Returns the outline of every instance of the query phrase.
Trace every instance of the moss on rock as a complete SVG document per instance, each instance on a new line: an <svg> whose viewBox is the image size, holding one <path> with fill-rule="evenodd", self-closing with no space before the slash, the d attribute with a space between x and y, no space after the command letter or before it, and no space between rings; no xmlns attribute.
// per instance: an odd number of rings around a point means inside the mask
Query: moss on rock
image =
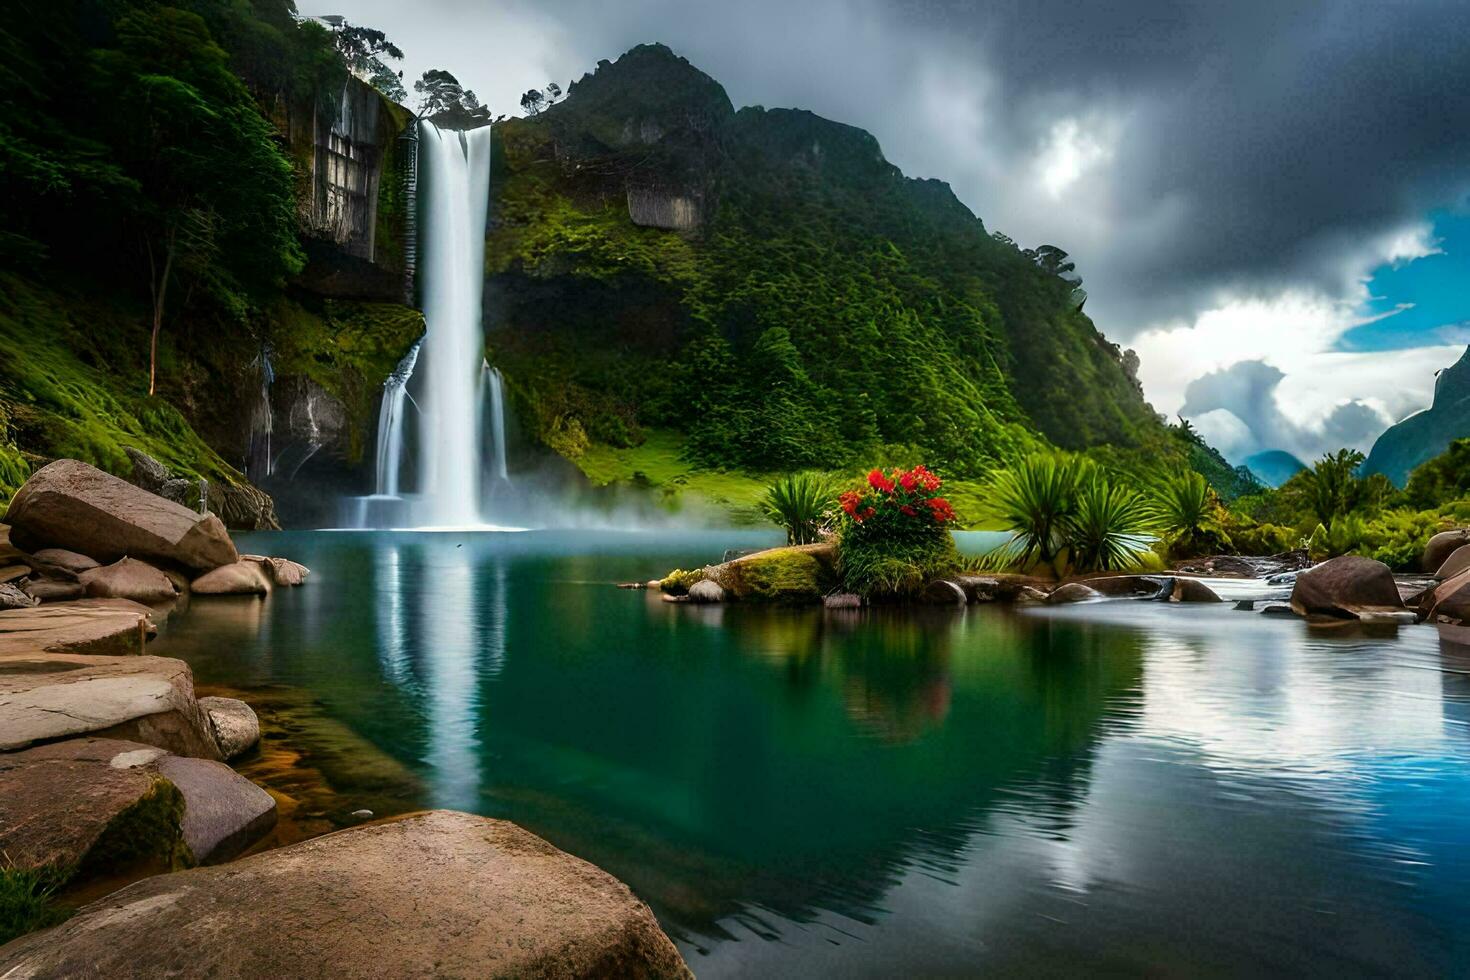
<svg viewBox="0 0 1470 980"><path fill-rule="evenodd" d="M193 861L182 835L182 825L185 803L181 792L164 777L155 775L150 790L112 820L103 831L84 859L77 873L88 876L113 873L138 864L155 864L167 871L189 866Z"/></svg>

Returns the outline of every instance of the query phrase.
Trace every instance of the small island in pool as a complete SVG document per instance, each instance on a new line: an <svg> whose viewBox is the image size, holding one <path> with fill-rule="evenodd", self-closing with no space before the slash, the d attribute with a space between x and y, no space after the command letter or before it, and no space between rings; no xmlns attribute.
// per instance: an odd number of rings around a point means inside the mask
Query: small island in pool
<svg viewBox="0 0 1470 980"><path fill-rule="evenodd" d="M1454 975L1464 971L1470 892L1470 360L1462 284L1470 227L1455 180L1470 14L1441 5L1375 4L1332 22L1232 7L1228 32L1206 4L1147 19L1090 7L965 10L955 4L677 5L605 16L595 5L378 5L316 15L287 0L22 0L0 40L0 977L671 977L1253 974Z"/></svg>

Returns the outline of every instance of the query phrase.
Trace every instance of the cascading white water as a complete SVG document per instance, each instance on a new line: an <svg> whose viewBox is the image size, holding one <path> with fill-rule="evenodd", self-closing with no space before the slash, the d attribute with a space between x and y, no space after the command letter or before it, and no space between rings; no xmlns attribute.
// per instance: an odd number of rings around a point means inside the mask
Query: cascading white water
<svg viewBox="0 0 1470 980"><path fill-rule="evenodd" d="M505 432L503 382L501 374L498 369L491 367L488 362L484 365L482 385L488 402L492 459L492 475L496 480L508 481L507 454Z"/></svg>
<svg viewBox="0 0 1470 980"><path fill-rule="evenodd" d="M416 343L385 382L379 420L376 465L376 495L386 497L397 497L399 493L400 474L403 452L403 427L405 407L408 400L407 383L414 370L421 344Z"/></svg>
<svg viewBox="0 0 1470 980"><path fill-rule="evenodd" d="M480 386L484 347L481 320L485 221L489 193L490 127L465 132L441 129L426 121L420 125L419 162L427 193L420 193L419 206L425 246L419 270L427 332L419 355L423 363L419 421L418 488L421 503L415 509L415 522L431 526L467 526L481 523L480 467L481 463Z"/></svg>

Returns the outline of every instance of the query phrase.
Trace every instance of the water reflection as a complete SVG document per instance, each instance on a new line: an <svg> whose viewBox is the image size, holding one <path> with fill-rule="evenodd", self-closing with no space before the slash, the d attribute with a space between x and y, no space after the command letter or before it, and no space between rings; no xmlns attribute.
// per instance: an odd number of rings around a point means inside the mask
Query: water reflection
<svg viewBox="0 0 1470 980"><path fill-rule="evenodd" d="M653 906L701 976L1081 971L1173 973L1443 971L1465 951L1461 928L1470 900L1470 655L1426 629L1327 632L1223 607L1113 602L1010 614L1000 609L841 611L676 606L608 584L694 563L738 540L520 535L287 535L250 547L293 554L315 569L312 585L248 607L200 602L169 626L157 652L188 657L205 683L284 684L306 691L346 727L412 769L425 785L401 806L448 805L513 819L621 877Z"/></svg>

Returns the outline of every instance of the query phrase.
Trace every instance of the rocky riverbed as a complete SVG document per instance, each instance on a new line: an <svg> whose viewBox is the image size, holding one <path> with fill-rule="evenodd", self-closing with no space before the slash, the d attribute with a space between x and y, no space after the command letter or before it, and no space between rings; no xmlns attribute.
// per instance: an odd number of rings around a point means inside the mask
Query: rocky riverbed
<svg viewBox="0 0 1470 980"><path fill-rule="evenodd" d="M689 972L646 906L617 880L509 823L443 810L374 822L372 812L358 811L362 825L301 841L303 822L273 840L280 809L276 797L231 766L259 773L283 767L281 749L260 753L261 724L253 708L238 698L199 695L184 661L146 655L146 644L169 614L188 602L259 602L277 588L302 586L310 572L287 558L239 554L220 521L76 461L62 460L43 468L16 494L0 526L0 943L0 973L5 976L311 975L580 976L623 974L682 976ZM60 925L22 936L71 913L48 897L59 887L95 898Z"/></svg>

